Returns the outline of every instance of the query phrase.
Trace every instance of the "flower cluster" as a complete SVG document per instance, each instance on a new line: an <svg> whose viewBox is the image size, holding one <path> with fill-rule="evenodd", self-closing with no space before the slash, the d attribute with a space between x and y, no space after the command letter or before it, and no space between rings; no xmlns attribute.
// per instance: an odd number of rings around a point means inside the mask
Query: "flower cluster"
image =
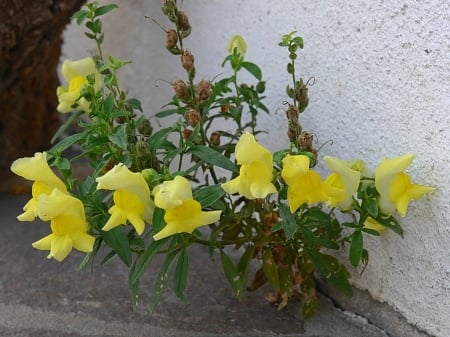
<svg viewBox="0 0 450 337"><path fill-rule="evenodd" d="M179 8L176 0L164 0L161 11L175 27L165 30L167 51L178 57L187 78L172 81L173 96L163 110L151 116L142 109L140 101L121 88L117 72L129 62L110 56L105 60L101 46L104 35L99 17L118 6L89 3L73 17L80 23L86 22L86 36L94 41L98 49L97 55L75 61L64 61L61 71L68 84L57 88L59 103L57 110L63 113L76 111L54 136L57 141L49 151L15 161L10 168L14 173L34 182L31 199L17 219L32 222L36 217L50 222L51 234L32 244L36 249L51 251L48 257L62 262L74 248L87 254L83 264L93 260L101 247L111 249L104 261L117 257L130 269L129 282L133 303L137 301L141 276L150 268L153 257L162 254L165 259L159 268L152 307L157 304L173 265L174 292L183 299L188 275L188 246L195 244L207 246L211 255L219 254L225 274L235 295L241 297L245 289L254 290L269 282L275 292L267 297L270 303L283 309L290 297L300 298L304 316L313 315L318 304L315 283L317 274L346 294L352 294L347 268L329 251L346 248L352 266L368 264L369 252L364 246L364 235L376 235L387 227L402 236L403 230L396 216L406 216L410 201L432 192L434 188L413 183L405 171L415 158L412 154L382 160L372 174L361 160L346 161L320 153L314 148L313 133L303 129L300 116L309 104L308 87L312 82L296 78L295 63L304 41L293 32L283 36L279 45L288 50L289 62L286 68L293 81L287 88L287 135L291 145L273 153L256 141L258 113L271 111L263 104L265 85L260 67L246 59L247 44L239 34L231 39L222 67L229 67L231 75L212 81L203 79L197 82L194 53L186 48L185 39L191 34L191 24L186 13ZM169 116L178 117L173 125L154 131L151 120ZM72 165L87 165L94 169L90 175L80 177L73 174ZM322 159L331 172L324 180L314 168ZM78 119L80 131L58 140L72 122ZM260 267L249 282L249 267L252 260L256 260ZM69 159L63 153L76 144L79 154ZM251 75L252 83L240 83L241 70ZM239 249L239 261L231 259L228 246ZM61 179L54 173L50 165L60 170ZM197 230L205 225L209 230Z"/></svg>
<svg viewBox="0 0 450 337"><path fill-rule="evenodd" d="M48 166L45 152L43 153L36 153L34 157L17 159L12 165L11 169L14 173L27 179L33 181L32 190L32 198L24 207L24 213L18 216L19 221L32 221L37 217L44 221L50 221L51 234L33 243L33 247L40 250L50 250L48 258L53 258L58 261L62 261L66 258L73 248L83 252L88 253L92 251L95 238L88 234L88 227L82 202L78 199L68 194L65 184L58 178Z"/></svg>

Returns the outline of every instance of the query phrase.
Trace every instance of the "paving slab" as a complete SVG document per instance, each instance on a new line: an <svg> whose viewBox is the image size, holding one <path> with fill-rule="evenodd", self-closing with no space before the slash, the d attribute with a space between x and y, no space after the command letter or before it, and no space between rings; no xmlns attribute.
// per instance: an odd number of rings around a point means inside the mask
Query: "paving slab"
<svg viewBox="0 0 450 337"><path fill-rule="evenodd" d="M294 336L315 337L385 337L390 335L360 316L336 307L331 300L321 295L319 314L305 321L300 318L298 302L290 304L286 310L279 311L269 305L264 299L264 291L249 292L241 302L235 299L225 278L218 259L211 260L203 249L192 247L189 253L190 269L187 293L188 303L178 300L169 287L155 312L150 314L147 309L156 269L149 270L142 283L141 304L135 313L132 309L127 284L127 268L118 260L113 260L103 266L95 262L93 271L89 268L76 270L84 256L75 251L62 263L46 259L47 252L37 251L31 247L31 243L50 233L48 223L37 221L29 223L15 220L29 196L0 193L0 226L2 230L0 237L0 336L21 337L29 336L38 337L122 336L203 337L241 336L270 337Z"/></svg>

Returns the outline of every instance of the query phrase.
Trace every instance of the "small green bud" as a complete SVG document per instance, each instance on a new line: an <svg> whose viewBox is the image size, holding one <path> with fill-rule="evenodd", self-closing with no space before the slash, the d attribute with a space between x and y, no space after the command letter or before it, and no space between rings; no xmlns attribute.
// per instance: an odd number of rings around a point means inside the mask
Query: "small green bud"
<svg viewBox="0 0 450 337"><path fill-rule="evenodd" d="M142 170L141 173L144 178L147 182L147 183L151 183L152 179L158 172L152 168L149 168Z"/></svg>
<svg viewBox="0 0 450 337"><path fill-rule="evenodd" d="M244 57L245 54L247 49L247 45L245 41L241 35L234 35L231 39L228 45L228 51L230 54L234 54L233 53L236 48L237 53Z"/></svg>

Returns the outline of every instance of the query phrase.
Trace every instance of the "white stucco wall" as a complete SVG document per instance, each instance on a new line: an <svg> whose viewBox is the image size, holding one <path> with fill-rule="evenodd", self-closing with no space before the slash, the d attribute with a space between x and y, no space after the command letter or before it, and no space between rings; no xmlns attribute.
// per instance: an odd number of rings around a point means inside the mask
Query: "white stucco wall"
<svg viewBox="0 0 450 337"><path fill-rule="evenodd" d="M371 261L364 275L354 274L353 284L370 291L374 298L387 302L401 312L409 321L433 335L441 337L450 336L450 124L450 3L442 0L405 1L365 0L336 0L324 1L288 0L280 1L236 0L232 1L196 0L182 3L193 25L193 35L185 42L196 57L197 78L211 78L222 72L220 65L225 55L228 39L235 34L243 34L248 44L247 59L260 65L267 81L267 105L273 113L263 118L260 126L270 132L259 141L272 149L278 149L281 139L285 139L285 115L281 110L285 87L289 77L285 72L286 52L276 45L282 35L296 29L304 38L305 46L297 66L304 79L314 75L316 82L310 89L310 105L303 116L303 125L317 135L320 143L333 138L334 145L323 148L320 154L335 155L344 159L363 158L372 168L385 156L396 156L414 151L417 157L409 171L416 182L438 188L433 194L411 205L407 217L400 220L406 231L404 240L392 233L385 233L380 240L370 240ZM106 52L135 62L121 76L132 94L141 99L146 112L155 114L171 95L170 86L161 81L156 88L153 81L160 79L171 81L183 75L176 57L169 55L164 49L164 33L143 15L154 17L164 26L170 27L161 13L159 1L117 0L120 9L106 18ZM93 47L75 26L67 30L64 57L74 59L85 56Z"/></svg>

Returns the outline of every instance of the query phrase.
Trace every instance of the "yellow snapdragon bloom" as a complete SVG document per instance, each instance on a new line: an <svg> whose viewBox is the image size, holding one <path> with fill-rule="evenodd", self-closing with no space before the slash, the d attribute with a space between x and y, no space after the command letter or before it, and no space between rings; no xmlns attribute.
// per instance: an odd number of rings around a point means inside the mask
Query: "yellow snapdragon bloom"
<svg viewBox="0 0 450 337"><path fill-rule="evenodd" d="M247 48L247 45L244 39L241 35L234 35L229 42L228 47L228 51L231 55L236 47L238 53L242 56L244 56L246 52Z"/></svg>
<svg viewBox="0 0 450 337"><path fill-rule="evenodd" d="M38 152L32 157L26 157L15 160L10 167L11 171L17 175L34 182L32 186L32 199L29 200L23 208L24 212L16 218L21 221L33 221L38 215L38 210L37 206L39 197L44 194L50 194L54 188L58 189L64 192L67 191L66 187L62 180L59 179L49 166L47 162L47 156L46 152Z"/></svg>
<svg viewBox="0 0 450 337"><path fill-rule="evenodd" d="M294 213L302 204L306 203L311 204L327 200L327 196L324 191L323 183L319 174L316 172L310 169L310 158L304 155L288 155L282 160L283 166L281 174L283 179L288 186L287 197L291 213Z"/></svg>
<svg viewBox="0 0 450 337"><path fill-rule="evenodd" d="M101 85L101 80L100 75L96 68L93 58L89 57L77 61L65 60L62 66L62 74L68 83L67 87L58 86L57 90L57 94L59 102L57 110L62 113L66 113L73 110L72 106L77 103L77 108L86 112L90 112L89 102L82 98L77 101L80 95L82 88L88 83L87 76L95 73L95 80L94 87L96 91L100 89Z"/></svg>
<svg viewBox="0 0 450 337"><path fill-rule="evenodd" d="M112 215L101 230L107 231L129 221L139 235L144 231L145 226L145 222L151 222L153 214L154 205L150 198L150 189L142 174L138 172L132 172L124 165L120 163L101 177L95 178L98 184L96 189L101 189L114 190L113 199L115 204L107 211Z"/></svg>
<svg viewBox="0 0 450 337"><path fill-rule="evenodd" d="M350 209L352 205L352 199L358 188L360 180L360 172L351 168L350 164L346 163L346 162L335 157L325 156L324 161L333 172L325 179L324 183L325 191L328 197L328 204L332 207L339 207L340 209L345 211Z"/></svg>
<svg viewBox="0 0 450 337"><path fill-rule="evenodd" d="M49 250L50 252L47 258L53 258L60 262L66 258L73 248L86 253L91 252L95 241L94 237L88 234L88 227L86 221L83 204L80 200L72 196L57 189L54 189L50 195L45 194L40 197L38 203L39 216L43 220L51 220L50 226L53 233L33 243L33 247L40 250Z"/></svg>
<svg viewBox="0 0 450 337"><path fill-rule="evenodd" d="M272 184L273 174L273 157L269 150L257 143L253 135L247 132L240 137L236 146L235 153L237 164L241 165L239 176L221 185L221 186L228 194L238 193L249 199L265 198L268 194L277 192L276 187Z"/></svg>
<svg viewBox="0 0 450 337"><path fill-rule="evenodd" d="M156 206L165 210L164 218L166 225L163 229L153 236L153 240L159 240L178 233L192 233L196 228L213 223L219 220L222 211L202 211L200 203L192 198L192 190L189 182L185 177L177 176L174 180L165 182L154 189L155 201Z"/></svg>
<svg viewBox="0 0 450 337"><path fill-rule="evenodd" d="M421 185L413 184L409 175L403 172L412 162L415 156L412 154L407 154L399 157L390 159L386 157L375 170L375 185L377 190L380 194L379 206L381 211L387 215L392 215L396 209L403 218L406 214L408 206L411 199L416 200L420 198L425 194L432 192L435 188Z"/></svg>

